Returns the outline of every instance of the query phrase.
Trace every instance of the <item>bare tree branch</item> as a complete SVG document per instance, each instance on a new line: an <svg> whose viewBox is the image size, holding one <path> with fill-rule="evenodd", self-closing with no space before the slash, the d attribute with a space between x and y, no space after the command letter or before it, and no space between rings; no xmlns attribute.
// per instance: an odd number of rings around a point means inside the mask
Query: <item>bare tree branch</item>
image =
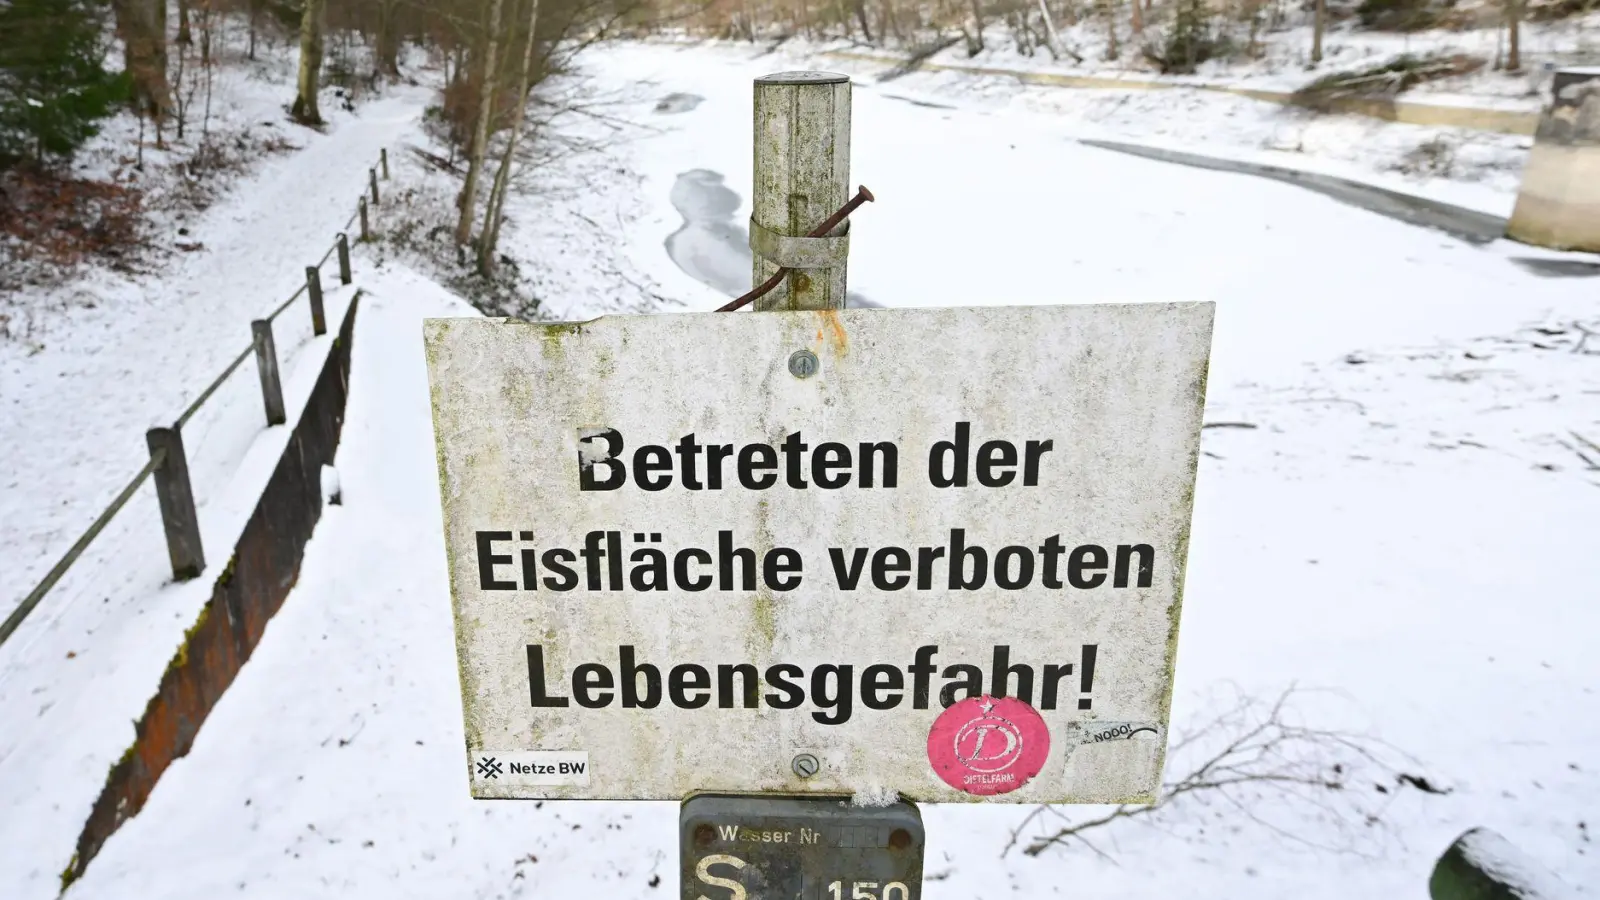
<svg viewBox="0 0 1600 900"><path fill-rule="evenodd" d="M1053 832L1030 837L1022 852L1034 857L1053 847L1079 842L1104 858L1107 854L1086 837L1124 820L1155 821L1163 814L1192 803L1208 804L1214 799L1229 806L1235 815L1283 839L1325 851L1360 853L1354 848L1309 837L1264 816L1262 809L1277 803L1314 811L1335 822L1367 828L1377 823L1379 813L1361 807L1368 794L1351 786L1357 770L1376 769L1375 784L1403 785L1406 777L1395 766L1411 759L1377 738L1297 724L1292 704L1304 691L1292 685L1268 704L1241 693L1218 712L1206 715L1197 726L1182 730L1169 741L1169 757L1175 761L1193 759L1182 775L1164 784L1159 801L1150 805L1120 805L1091 818L1074 820L1050 807L1037 807L1013 830L1001 856L1023 842L1023 834L1049 811L1066 823Z"/></svg>

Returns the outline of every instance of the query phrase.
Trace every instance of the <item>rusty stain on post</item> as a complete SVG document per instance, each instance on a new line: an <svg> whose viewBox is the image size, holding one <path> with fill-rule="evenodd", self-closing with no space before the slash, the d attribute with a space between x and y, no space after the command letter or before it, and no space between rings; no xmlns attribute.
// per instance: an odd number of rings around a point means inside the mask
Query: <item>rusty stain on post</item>
<svg viewBox="0 0 1600 900"><path fill-rule="evenodd" d="M764 76L754 82L754 170L752 232L758 227L785 237L801 237L829 214L846 203L849 190L851 83L847 75L817 72L788 72ZM841 309L845 307L847 266L842 258L829 268L794 271L774 290L754 303L757 310ZM752 285L760 285L779 271L781 265L758 254L753 257ZM848 225L842 225L830 236L848 234Z"/></svg>

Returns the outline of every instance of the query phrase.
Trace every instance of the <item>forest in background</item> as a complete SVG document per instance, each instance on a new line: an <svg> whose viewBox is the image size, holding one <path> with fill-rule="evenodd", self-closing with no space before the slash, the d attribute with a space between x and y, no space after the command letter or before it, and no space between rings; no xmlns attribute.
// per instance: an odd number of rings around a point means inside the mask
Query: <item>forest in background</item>
<svg viewBox="0 0 1600 900"><path fill-rule="evenodd" d="M504 204L519 149L528 140L528 100L545 80L564 71L583 48L614 33L618 22L640 22L645 9L637 0L303 0L0 0L0 268L26 258L65 268L90 258L116 257L137 238L147 154L182 147L181 175L197 181L241 168L239 137L212 134L214 82L220 69L253 61L268 47L293 53L298 73L282 104L287 118L307 128L321 128L330 92L348 104L395 81L415 81L403 62L412 52L444 75L429 115L459 161L462 180L453 238L486 272L493 267ZM124 157L132 163L117 174L73 173L70 163L107 118L120 112L137 118Z"/></svg>
<svg viewBox="0 0 1600 900"><path fill-rule="evenodd" d="M1258 59L1271 39L1304 41L1311 70L1323 59L1324 33L1333 28L1393 33L1492 28L1503 33L1505 51L1493 58L1406 56L1372 69L1332 76L1331 88L1401 90L1420 81L1491 67L1516 73L1526 66L1518 38L1524 22L1583 21L1600 8L1600 0L1054 0L300 0L0 0L0 287L17 284L16 263L42 259L59 269L93 258L132 259L143 211L147 151L158 151L186 186L183 195L200 207L222 175L242 171L248 157L292 146L283 140L248 145L239 135L213 134L213 87L219 67L252 63L266 48L295 61L297 76L282 98L286 118L307 128L321 128L328 96L348 104L397 80L414 80L410 54L431 69L428 87L439 92L429 114L431 133L449 148L441 165L460 181L451 236L456 257L486 277L494 273L505 204L539 126L527 112L541 84L570 68L576 55L596 41L666 32L749 41L843 41L902 54L908 65L958 46L970 56L1007 52L1048 58L1064 65L1116 61L1118 67L1188 74L1212 59ZM126 132L128 166L118 174L74 172L69 163L107 118L120 113L138 123ZM1073 39L1094 35L1093 50Z"/></svg>
<svg viewBox="0 0 1600 900"><path fill-rule="evenodd" d="M725 39L754 41L796 36L815 41L840 40L907 52L913 61L959 45L970 58L1002 46L1024 56L1043 54L1062 64L1089 62L1067 33L1077 29L1098 34L1101 60L1130 62L1169 74L1188 74L1210 59L1259 59L1268 35L1296 28L1308 30L1306 54L1312 68L1324 61L1324 36L1334 27L1403 34L1437 30L1499 29L1505 51L1492 65L1512 73L1523 69L1522 24L1584 19L1600 9L1600 0L1218 0L711 0L665 0L665 11L684 22L691 33Z"/></svg>

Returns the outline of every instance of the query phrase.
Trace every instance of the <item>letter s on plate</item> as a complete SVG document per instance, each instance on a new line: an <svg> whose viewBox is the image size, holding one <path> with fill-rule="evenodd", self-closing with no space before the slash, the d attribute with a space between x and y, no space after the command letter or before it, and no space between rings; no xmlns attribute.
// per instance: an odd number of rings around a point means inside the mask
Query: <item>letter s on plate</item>
<svg viewBox="0 0 1600 900"><path fill-rule="evenodd" d="M732 893L728 900L746 900L747 894L742 885L735 881L710 875L708 870L711 865L726 864L737 870L741 869L746 865L743 860L729 855L713 854L702 858L696 865L696 874L702 883L727 889ZM698 900L713 900L701 894Z"/></svg>

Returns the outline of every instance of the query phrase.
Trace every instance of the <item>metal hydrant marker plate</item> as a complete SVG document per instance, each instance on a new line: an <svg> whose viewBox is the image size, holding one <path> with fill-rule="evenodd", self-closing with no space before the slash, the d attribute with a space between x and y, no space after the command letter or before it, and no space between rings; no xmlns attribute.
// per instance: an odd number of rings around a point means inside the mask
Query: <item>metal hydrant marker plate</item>
<svg viewBox="0 0 1600 900"><path fill-rule="evenodd" d="M680 808L680 896L687 900L704 897L778 900L920 900L925 839L919 810L907 802L872 808L854 807L839 798L767 797L699 795L685 800Z"/></svg>
<svg viewBox="0 0 1600 900"><path fill-rule="evenodd" d="M1212 316L1210 303L628 316L552 326L479 319L428 320L425 327L468 750L464 760L474 796L677 799L696 791L891 794L922 801L1121 802L1151 798L1160 780ZM946 706L987 694L1026 701L1049 729L1048 755L1038 773L1007 794L976 795L951 785L930 764L928 735Z"/></svg>

